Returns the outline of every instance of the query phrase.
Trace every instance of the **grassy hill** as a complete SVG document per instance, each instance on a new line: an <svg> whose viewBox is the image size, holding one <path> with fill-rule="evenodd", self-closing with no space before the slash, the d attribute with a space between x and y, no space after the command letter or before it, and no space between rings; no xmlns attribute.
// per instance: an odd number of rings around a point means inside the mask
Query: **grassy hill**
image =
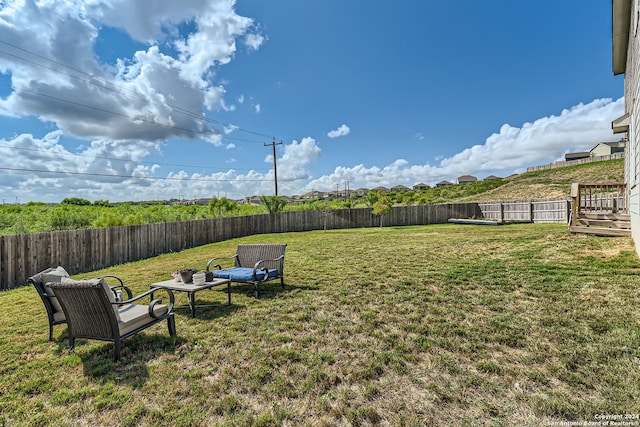
<svg viewBox="0 0 640 427"><path fill-rule="evenodd" d="M587 184L624 183L624 159L609 160L541 171L523 173L514 177L502 180L502 185L482 193L463 196L450 201L460 202L483 201L508 201L531 200L556 199L569 197L571 184L575 182Z"/></svg>

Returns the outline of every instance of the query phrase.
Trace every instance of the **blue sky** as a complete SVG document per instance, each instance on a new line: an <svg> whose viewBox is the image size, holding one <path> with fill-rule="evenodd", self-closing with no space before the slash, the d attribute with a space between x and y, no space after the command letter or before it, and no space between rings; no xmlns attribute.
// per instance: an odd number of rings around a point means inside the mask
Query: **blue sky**
<svg viewBox="0 0 640 427"><path fill-rule="evenodd" d="M116 201L223 196L234 198L274 194L272 148L268 146L275 137L279 194L285 195L350 188L438 183L464 174L505 176L560 159L566 152L588 150L598 142L619 140L611 131L611 120L624 113L623 77L611 75L611 2L590 0L579 3L542 0L531 2L465 0L456 2L424 0L382 1L208 0L181 0L41 2L0 0L0 197L6 202L59 201L68 196Z"/></svg>

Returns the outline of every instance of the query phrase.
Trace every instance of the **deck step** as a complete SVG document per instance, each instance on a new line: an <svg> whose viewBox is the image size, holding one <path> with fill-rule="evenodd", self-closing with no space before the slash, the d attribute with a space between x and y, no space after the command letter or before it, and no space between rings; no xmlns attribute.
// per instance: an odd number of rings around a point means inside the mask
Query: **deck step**
<svg viewBox="0 0 640 427"><path fill-rule="evenodd" d="M570 226L569 229L571 233L581 233L597 235L601 236L622 237L631 236L631 229L611 228L594 227L578 226Z"/></svg>
<svg viewBox="0 0 640 427"><path fill-rule="evenodd" d="M630 215L622 213L607 213L585 212L580 212L579 218L583 219L596 220L602 220L623 221L630 221Z"/></svg>
<svg viewBox="0 0 640 427"><path fill-rule="evenodd" d="M580 218L576 221L579 225L587 227L601 227L606 228L627 229L631 228L631 221L613 220L600 220Z"/></svg>

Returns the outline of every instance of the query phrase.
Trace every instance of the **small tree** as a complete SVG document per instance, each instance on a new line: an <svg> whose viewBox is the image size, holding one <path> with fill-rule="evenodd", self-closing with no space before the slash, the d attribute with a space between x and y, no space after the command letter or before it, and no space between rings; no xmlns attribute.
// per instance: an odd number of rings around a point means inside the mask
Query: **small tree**
<svg viewBox="0 0 640 427"><path fill-rule="evenodd" d="M210 201L208 207L209 213L213 216L223 216L237 208L237 202L232 201L225 197L219 199L214 197Z"/></svg>
<svg viewBox="0 0 640 427"><path fill-rule="evenodd" d="M260 196L260 200L267 209L270 214L282 211L284 207L287 203L287 201L276 195L272 196Z"/></svg>
<svg viewBox="0 0 640 427"><path fill-rule="evenodd" d="M380 196L380 194L376 191L368 191L367 193L363 195L361 199L365 204L368 208L373 208L373 206L378 200Z"/></svg>
<svg viewBox="0 0 640 427"><path fill-rule="evenodd" d="M109 201L107 200L95 200L93 203L94 206L109 207L111 207L111 205Z"/></svg>
<svg viewBox="0 0 640 427"><path fill-rule="evenodd" d="M66 198L62 200L61 204L74 205L83 206L87 206L92 205L90 201L85 199L74 197L70 198Z"/></svg>
<svg viewBox="0 0 640 427"><path fill-rule="evenodd" d="M323 218L323 229L325 233L327 229L327 222L329 215L333 215L333 211L329 205L330 204L325 201L321 201L316 204L317 208L318 212L319 211Z"/></svg>
<svg viewBox="0 0 640 427"><path fill-rule="evenodd" d="M385 194L381 194L378 199L373 205L372 214L380 216L380 227L383 228L383 217L391 213L392 211L392 202L390 198Z"/></svg>

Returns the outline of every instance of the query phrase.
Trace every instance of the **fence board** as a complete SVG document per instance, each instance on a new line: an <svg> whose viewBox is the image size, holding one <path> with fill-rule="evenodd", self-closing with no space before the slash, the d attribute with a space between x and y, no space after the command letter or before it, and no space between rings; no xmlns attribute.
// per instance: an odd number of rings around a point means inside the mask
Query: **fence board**
<svg viewBox="0 0 640 427"><path fill-rule="evenodd" d="M586 158L582 159L567 161L560 161L555 163L537 166L529 167L527 168L527 172L531 172L559 168L581 164L604 161L616 159L620 159L624 158L624 153L620 152L618 153L614 153L610 155L606 155Z"/></svg>

